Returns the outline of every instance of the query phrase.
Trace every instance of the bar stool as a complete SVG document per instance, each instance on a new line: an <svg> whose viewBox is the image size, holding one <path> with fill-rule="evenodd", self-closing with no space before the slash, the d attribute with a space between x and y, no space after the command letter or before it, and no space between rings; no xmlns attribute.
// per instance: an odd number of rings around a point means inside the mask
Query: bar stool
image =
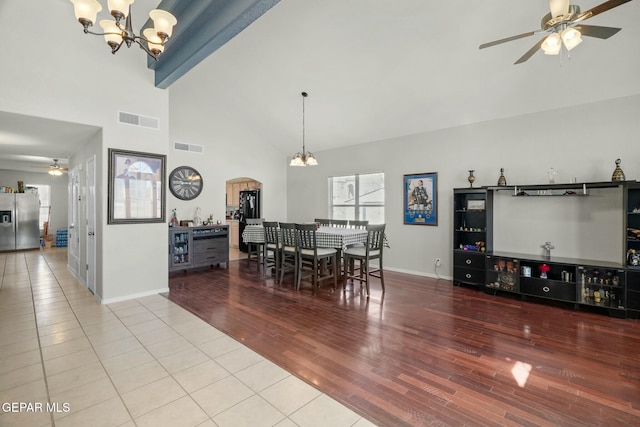
<svg viewBox="0 0 640 427"><path fill-rule="evenodd" d="M278 222L263 221L264 233L263 258L263 277L265 277L269 268L273 268L275 272L275 280L278 281L280 275L281 261L282 245L280 241L278 226L279 226Z"/></svg>
<svg viewBox="0 0 640 427"><path fill-rule="evenodd" d="M383 258L384 236L385 224L376 224L372 225L367 225L367 239L366 243L363 247L357 246L347 248L344 252L344 265L345 287L349 279L358 281L365 284L367 297L370 295L370 276L379 277L381 281L382 290L385 291L383 269ZM370 262L377 259L379 263L378 269L374 269L370 266ZM359 261L359 267L355 270L354 265L356 260Z"/></svg>
<svg viewBox="0 0 640 427"><path fill-rule="evenodd" d="M282 247L280 273L280 283L282 283L285 273L292 271L294 272L294 284L297 283L298 255L296 245L296 232L294 223L280 223L281 243Z"/></svg>
<svg viewBox="0 0 640 427"><path fill-rule="evenodd" d="M263 262L262 257L263 248L264 244L262 243L249 242L247 245L247 265L249 268L250 262L255 261L257 265L257 270L260 271L260 267ZM263 225L264 219L262 218L246 218L246 225Z"/></svg>
<svg viewBox="0 0 640 427"><path fill-rule="evenodd" d="M317 228L316 224L295 224L296 234L297 260L297 281L296 290L300 289L303 272L306 271L310 273L312 283L313 293L317 293L319 282L332 279L334 290L337 285L338 268L337 265L337 250L334 248L326 248L317 246L316 234ZM320 278L321 263L331 262L332 268L332 273Z"/></svg>

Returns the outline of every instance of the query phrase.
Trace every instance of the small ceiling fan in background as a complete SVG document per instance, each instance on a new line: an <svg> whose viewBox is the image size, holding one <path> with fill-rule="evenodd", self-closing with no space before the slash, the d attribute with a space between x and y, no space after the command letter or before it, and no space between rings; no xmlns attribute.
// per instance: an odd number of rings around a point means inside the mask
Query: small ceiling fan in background
<svg viewBox="0 0 640 427"><path fill-rule="evenodd" d="M537 34L547 34L542 39L513 64L519 64L525 62L541 48L548 55L559 55L563 45L569 51L582 42L581 35L603 39L607 39L617 33L621 28L586 25L580 23L585 20L628 2L632 0L610 0L581 13L579 6L569 4L569 0L549 0L551 12L542 18L540 30L532 31L482 44L478 47L481 49L527 37Z"/></svg>
<svg viewBox="0 0 640 427"><path fill-rule="evenodd" d="M53 159L54 163L49 165L50 166L42 166L48 168L48 174L52 175L53 176L60 176L64 173L68 171L68 168L63 166L59 164L59 159Z"/></svg>
<svg viewBox="0 0 640 427"><path fill-rule="evenodd" d="M49 169L48 173L51 175L55 176L59 176L61 175L68 170L68 168L62 166L58 163L58 159L53 159L54 163L50 165L49 164Z"/></svg>

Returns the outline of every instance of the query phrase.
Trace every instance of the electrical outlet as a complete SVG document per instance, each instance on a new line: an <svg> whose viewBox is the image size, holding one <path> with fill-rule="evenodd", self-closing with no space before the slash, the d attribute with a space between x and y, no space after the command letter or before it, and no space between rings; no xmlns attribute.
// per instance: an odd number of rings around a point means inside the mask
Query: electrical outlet
<svg viewBox="0 0 640 427"><path fill-rule="evenodd" d="M437 267L441 266L441 260L440 258L436 258L435 262L435 266Z"/></svg>

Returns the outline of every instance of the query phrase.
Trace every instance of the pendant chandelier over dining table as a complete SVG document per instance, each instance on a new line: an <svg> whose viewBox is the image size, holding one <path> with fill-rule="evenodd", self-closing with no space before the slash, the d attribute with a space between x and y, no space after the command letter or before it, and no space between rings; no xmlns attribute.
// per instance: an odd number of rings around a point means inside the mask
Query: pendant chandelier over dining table
<svg viewBox="0 0 640 427"><path fill-rule="evenodd" d="M169 12L158 9L153 10L148 14L154 23L154 28L147 28L143 30L143 35L136 35L133 30L131 19L131 5L136 0L108 0L108 6L110 14L115 20L104 19L99 22L104 32L100 33L93 32L88 29L95 23L97 15L103 8L97 0L70 0L74 7L75 16L84 28L84 34L102 35L114 54L125 44L128 48L134 43L138 44L147 54L156 60L164 50L165 45L171 36L173 28L177 23L177 19ZM121 20L125 20L124 27Z"/></svg>
<svg viewBox="0 0 640 427"><path fill-rule="evenodd" d="M305 98L309 95L305 92L301 93L302 97L302 151L295 154L290 162L290 166L314 166L319 164L315 157L310 151L306 151L305 142Z"/></svg>

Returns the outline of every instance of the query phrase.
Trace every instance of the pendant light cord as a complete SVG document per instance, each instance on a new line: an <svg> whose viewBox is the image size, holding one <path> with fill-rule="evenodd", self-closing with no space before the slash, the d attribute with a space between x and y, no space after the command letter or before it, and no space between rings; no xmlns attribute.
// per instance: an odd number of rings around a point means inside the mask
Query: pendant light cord
<svg viewBox="0 0 640 427"><path fill-rule="evenodd" d="M303 157L306 157L305 136L305 98L309 95L305 92L302 92L302 117L303 133L302 137L303 147L303 151L302 153Z"/></svg>

